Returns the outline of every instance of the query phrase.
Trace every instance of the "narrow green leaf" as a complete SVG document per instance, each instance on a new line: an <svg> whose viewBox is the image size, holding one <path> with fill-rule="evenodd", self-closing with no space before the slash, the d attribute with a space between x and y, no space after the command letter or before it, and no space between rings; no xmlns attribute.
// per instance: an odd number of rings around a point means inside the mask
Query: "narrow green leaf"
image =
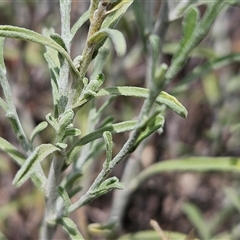
<svg viewBox="0 0 240 240"><path fill-rule="evenodd" d="M164 161L154 164L147 168L143 171L130 183L129 188L132 191L144 181L148 178L154 175L159 174L163 172L184 172L188 171L197 172L202 172L215 171L222 172L220 171L240 173L240 158L232 157L188 157L190 158L178 159L173 159Z"/></svg>
<svg viewBox="0 0 240 240"><path fill-rule="evenodd" d="M159 56L159 52L160 40L158 36L154 34L152 34L151 36L150 34L149 40L151 45L152 59L152 74L154 77L157 61Z"/></svg>
<svg viewBox="0 0 240 240"><path fill-rule="evenodd" d="M153 133L159 129L163 127L164 123L165 120L163 116L159 115L156 116L155 113L144 125L144 126L139 129L141 132L141 133L137 139L132 150L133 152L141 142Z"/></svg>
<svg viewBox="0 0 240 240"><path fill-rule="evenodd" d="M50 34L50 38L52 39L63 48L64 48L64 49L67 53L67 49L65 44L62 38L59 34L55 33L51 33L53 34Z"/></svg>
<svg viewBox="0 0 240 240"><path fill-rule="evenodd" d="M58 132L58 124L57 120L53 117L51 113L47 114L45 118L46 118L47 122L53 127L56 132Z"/></svg>
<svg viewBox="0 0 240 240"><path fill-rule="evenodd" d="M14 185L17 187L21 186L36 170L36 166L49 155L54 152L59 150L60 149L51 144L42 144L34 150L34 152L29 156L20 169L17 173L13 181L13 185Z"/></svg>
<svg viewBox="0 0 240 240"><path fill-rule="evenodd" d="M119 56L123 56L126 52L126 43L125 39L123 35L120 31L114 29L106 28L101 28L101 29L90 37L88 41L91 44L96 44L101 42L107 37L109 37L111 40L118 55Z"/></svg>
<svg viewBox="0 0 240 240"><path fill-rule="evenodd" d="M84 240L83 236L81 234L77 228L76 224L69 218L67 217L63 217L58 219L57 218L57 223L61 225L62 225L63 229L67 232L72 240Z"/></svg>
<svg viewBox="0 0 240 240"><path fill-rule="evenodd" d="M1 149L5 152L11 157L21 166L25 162L26 158L23 154L16 149L13 145L1 137L0 138L0 149Z"/></svg>
<svg viewBox="0 0 240 240"><path fill-rule="evenodd" d="M4 42L5 38L1 37L0 38L0 64L1 72L0 76L2 75L6 75L6 70L4 60ZM0 105L4 110L6 113L8 110L8 106L6 102L0 97Z"/></svg>
<svg viewBox="0 0 240 240"><path fill-rule="evenodd" d="M63 142L57 142L55 145L56 147L62 150L65 150L67 148L67 144Z"/></svg>
<svg viewBox="0 0 240 240"><path fill-rule="evenodd" d="M204 218L203 215L200 210L196 205L189 203L185 203L183 206L183 211L196 229L203 240L207 240L211 239L211 235L209 227L209 225Z"/></svg>
<svg viewBox="0 0 240 240"><path fill-rule="evenodd" d="M64 139L71 136L76 137L81 135L81 130L76 128L68 128L70 129L66 129L64 134L63 139Z"/></svg>
<svg viewBox="0 0 240 240"><path fill-rule="evenodd" d="M30 139L31 143L33 142L37 134L44 130L48 125L49 124L45 121L44 121L40 123L36 126L31 134Z"/></svg>
<svg viewBox="0 0 240 240"><path fill-rule="evenodd" d="M194 41L196 28L199 18L199 14L198 9L192 6L187 11L183 21L182 39L181 40L177 51L174 56L171 64L166 74L166 78L169 80L173 78L183 66L185 63L187 59L187 57L190 52L195 46Z"/></svg>
<svg viewBox="0 0 240 240"><path fill-rule="evenodd" d="M89 10L82 15L80 17L77 21L73 26L71 30L72 37L71 38L72 40L77 32L81 27L89 18Z"/></svg>
<svg viewBox="0 0 240 240"><path fill-rule="evenodd" d="M46 48L46 52L44 53L44 57L46 60L48 64L48 67L50 71L51 80L52 92L54 108L54 116L57 117L58 115L58 110L57 105L59 101L60 96L59 95L59 89L58 82L60 70L60 66L59 53L53 49L49 47L44 47ZM48 37L49 37L52 32L54 33L54 31L55 30L43 28L43 34Z"/></svg>
<svg viewBox="0 0 240 240"><path fill-rule="evenodd" d="M207 9L203 16L201 21L200 21L196 30L196 34L195 34L198 41L202 39L206 36L210 28L217 17L220 13L230 5L232 4L231 0L229 1L223 1L217 0L219 1L213 1L208 3L207 5Z"/></svg>
<svg viewBox="0 0 240 240"><path fill-rule="evenodd" d="M67 109L69 110L66 110L60 118L58 125L58 133L60 133L65 132L66 128L73 122L74 114L73 110L71 109Z"/></svg>
<svg viewBox="0 0 240 240"><path fill-rule="evenodd" d="M110 161L111 163L112 158L112 154L113 144L112 135L109 131L105 131L103 134L103 136L106 148L106 159L104 163L104 168L108 169L109 165Z"/></svg>
<svg viewBox="0 0 240 240"><path fill-rule="evenodd" d="M166 80L165 77L168 67L164 62L163 64L162 64L157 68L156 69L155 73L153 77L155 85L157 89L162 88L162 83Z"/></svg>
<svg viewBox="0 0 240 240"><path fill-rule="evenodd" d="M95 198L104 194L114 189L117 189L122 190L124 188L124 184L118 181L120 180L116 177L110 177L102 182L100 186L96 189L89 193L94 196L91 197L94 198Z"/></svg>
<svg viewBox="0 0 240 240"><path fill-rule="evenodd" d="M188 9L184 18L183 27L182 39L181 40L179 49L181 47L185 47L188 42L192 40L193 39L191 39L193 35L199 20L199 13L198 9L192 6ZM177 58L177 55L176 56Z"/></svg>
<svg viewBox="0 0 240 240"><path fill-rule="evenodd" d="M69 55L65 50L64 48L60 46L60 45L50 38L44 36L34 31L23 28L7 25L0 25L0 36L2 37L15 38L22 40L34 42L39 44L53 48L65 57L71 67L73 71L76 76L79 76L79 73Z"/></svg>
<svg viewBox="0 0 240 240"><path fill-rule="evenodd" d="M144 88L134 87L122 86L124 87L117 87L101 89L96 95L96 97L102 96L106 96L110 95L115 96L130 96L134 97L147 98L149 94L149 90ZM156 100L156 103L165 105L182 117L185 118L187 117L187 111L183 105L174 97L163 91L159 94L159 95Z"/></svg>
<svg viewBox="0 0 240 240"><path fill-rule="evenodd" d="M25 163L26 159L26 157L20 152L10 143L4 139L0 137L0 149L1 149L9 155L15 162L21 166ZM37 171L31 175L32 180L39 190L43 191L47 180L42 169L37 165L36 167Z"/></svg>
<svg viewBox="0 0 240 240"><path fill-rule="evenodd" d="M1 37L0 38L0 67L2 68L5 73L6 73L5 65L4 60L4 44L5 38Z"/></svg>
<svg viewBox="0 0 240 240"><path fill-rule="evenodd" d="M191 7L188 9L184 19L183 26L183 37L181 40L178 51L176 53L173 58L172 63L167 72L166 77L168 81L174 77L181 68L182 68L186 61L187 57L192 50L199 44L208 33L210 28L215 20L218 14L226 8L227 6L233 3L230 1L212 1L207 4L207 9L204 14L204 15L197 25L198 18L198 11L195 7Z"/></svg>
<svg viewBox="0 0 240 240"><path fill-rule="evenodd" d="M67 192L62 186L59 186L57 187L58 193L61 197L63 199L65 210L65 212L67 212L69 207L71 204L71 202Z"/></svg>
<svg viewBox="0 0 240 240"><path fill-rule="evenodd" d="M122 17L123 15L127 10L130 6L132 4L133 0L119 0L121 1L117 1L116 4L112 4L112 8L107 12L109 13L108 15L105 19L102 24L102 28L114 28L118 22Z"/></svg>

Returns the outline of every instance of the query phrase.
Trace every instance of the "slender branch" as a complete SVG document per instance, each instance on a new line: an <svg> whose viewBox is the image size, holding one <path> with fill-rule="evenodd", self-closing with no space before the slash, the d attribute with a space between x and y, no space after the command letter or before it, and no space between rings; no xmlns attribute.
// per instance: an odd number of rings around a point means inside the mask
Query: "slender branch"
<svg viewBox="0 0 240 240"><path fill-rule="evenodd" d="M99 2L98 7L93 14L93 16L90 16L91 20L88 34L87 39L86 45L83 51L81 60L79 61L79 65L78 67L80 75L78 81L74 81L72 87L74 94L73 102L74 104L80 95L82 89L82 85L83 79L85 76L89 65L92 60L92 57L94 53L97 44L95 44L89 43L88 39L95 33L100 30L102 24L104 20L107 15L107 11L110 3L109 3L102 0L100 1ZM96 1L94 1L94 5L92 2L91 8L91 12L96 6Z"/></svg>
<svg viewBox="0 0 240 240"><path fill-rule="evenodd" d="M31 153L32 147L30 143L27 138L20 121L17 113L16 108L14 104L13 99L11 92L10 86L3 69L0 66L0 75L1 85L3 90L7 105L7 113L6 115L10 122L13 128L14 132L17 137L22 148L27 154L28 155Z"/></svg>
<svg viewBox="0 0 240 240"><path fill-rule="evenodd" d="M57 225L50 222L53 218L55 218L62 213L62 209L57 209L57 202L58 196L57 187L61 181L62 175L62 168L64 161L64 156L58 153L55 153L50 169L48 177L48 183L46 189L46 196L45 203L46 201L45 215L42 228L41 235L41 239L52 239L54 234L56 230ZM67 102L72 100L69 100L68 88L69 82L69 76L70 68L68 62L64 60L61 68L59 77L58 81L59 85L59 94L60 96L58 104L58 113L61 114L66 110ZM61 36L65 44L68 51L70 51L71 36L70 19L71 5L72 1L68 0L60 0L61 24ZM57 143L60 137L56 136L56 141Z"/></svg>

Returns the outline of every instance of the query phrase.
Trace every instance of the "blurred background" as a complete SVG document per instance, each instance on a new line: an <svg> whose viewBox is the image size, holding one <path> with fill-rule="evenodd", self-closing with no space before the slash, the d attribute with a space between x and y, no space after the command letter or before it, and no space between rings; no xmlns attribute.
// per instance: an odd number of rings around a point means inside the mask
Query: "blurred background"
<svg viewBox="0 0 240 240"><path fill-rule="evenodd" d="M225 66L216 66L215 70L191 80L193 69L206 63L215 56L219 57L240 52L240 8L233 6L218 17L209 35L201 44L198 50L191 57L184 68L165 90L173 94L188 109L188 116L186 120L167 110L164 131L160 136L157 132L148 142L141 155L141 164L143 169L152 164L160 161L187 156L240 156L240 62L236 61ZM198 237L204 238L208 235L196 228L194 220L194 212L198 211L199 215L203 221L209 221L212 225L211 232L215 235L226 231L234 233L239 240L240 217L239 212L240 206L239 193L240 178L238 173L221 172L195 173L191 172L173 173L168 172L152 176L132 193L124 210L122 221L123 228L122 233L135 232L150 229L149 220L154 218L164 230L181 232L187 234L194 228ZM8 72L8 77L17 109L25 130L28 135L34 126L45 119L45 115L52 111L51 84L47 65L43 57L44 48L36 44L8 38L5 43L5 62ZM37 239L44 210L44 199L40 192L34 188L30 180L17 190L12 185L12 181L18 169L17 165L4 153L0 151L0 229L9 240L26 240ZM143 49L139 34L138 24L135 19L133 12L131 8L117 26L124 34L128 45L128 53L124 58L119 58L111 50L105 69L106 85L120 85L145 86L146 60L142 50ZM38 32L42 32L43 27L53 28L60 34L60 24L59 5L58 1L10 1L0 1L0 24L14 25L31 29ZM73 217L76 223L84 221L86 226L91 223L106 221L110 211L112 192L95 200L85 208L77 211ZM115 116L116 121L132 119L136 117L141 107L142 101L138 99L119 97L114 101L106 114ZM175 50L181 34L181 18L171 24L166 36L166 41L163 47L163 61L170 65L171 58ZM2 109L0 109L0 135L18 147L18 143L6 118ZM88 27L87 22L77 34L72 46L72 59L80 54L84 46ZM72 24L87 10L90 2L75 0L72 6ZM86 119L88 105L78 114L76 122L83 129L87 124ZM50 129L42 132L35 143L47 142L51 141L53 134ZM120 149L128 135L121 134L114 137L116 152ZM127 159L116 168L112 174L121 177ZM184 89L178 88L179 84L185 80L191 81ZM55 239L68 239L60 229ZM100 169L100 165L94 167L93 175ZM161 1L157 1L156 10L160 7ZM201 5L200 9L203 13L205 8Z"/></svg>

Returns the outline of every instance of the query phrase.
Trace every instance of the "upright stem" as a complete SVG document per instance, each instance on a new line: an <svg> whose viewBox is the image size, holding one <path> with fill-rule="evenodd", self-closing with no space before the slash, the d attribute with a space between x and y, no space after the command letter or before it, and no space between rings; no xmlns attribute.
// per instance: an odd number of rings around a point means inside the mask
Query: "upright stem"
<svg viewBox="0 0 240 240"><path fill-rule="evenodd" d="M77 100L80 95L82 88L82 83L83 79L85 76L89 65L92 60L92 57L94 53L96 46L96 44L92 44L88 42L88 39L95 33L100 30L102 24L104 20L107 15L107 10L110 3L106 3L102 0L99 1L98 7L94 12L94 10L96 6L96 0L91 2L90 11L92 15L90 17L90 24L86 45L84 49L82 54L82 58L79 63L79 67L80 79L77 80L79 81L74 81L72 86L74 93L73 103Z"/></svg>
<svg viewBox="0 0 240 240"><path fill-rule="evenodd" d="M52 223L51 224L51 219L55 218L57 214L57 210L56 202L58 197L57 188L61 180L62 164L63 166L64 161L63 157L59 155L60 156L55 156L52 162L48 178L48 183L46 191L46 197L45 201L46 203L45 214L41 235L41 240L48 240L53 239L53 236L56 230L56 224Z"/></svg>
<svg viewBox="0 0 240 240"><path fill-rule="evenodd" d="M62 174L62 168L64 161L64 157L57 152L54 156L50 169L48 177L48 181L46 189L45 202L46 202L45 215L42 228L41 235L42 240L52 240L57 227L56 223L51 223L51 219L55 218L61 213L61 209L57 209L57 203L58 195L57 188L61 180ZM60 70L60 73L58 81L59 87L59 96L60 96L58 104L58 114L62 114L66 109L67 103L69 100L68 85L69 87L69 72L70 70L68 62L65 59ZM70 50L71 34L70 27L70 23L71 1L69 0L60 0L61 24L61 36L69 53ZM56 136L56 142L58 142L58 136Z"/></svg>

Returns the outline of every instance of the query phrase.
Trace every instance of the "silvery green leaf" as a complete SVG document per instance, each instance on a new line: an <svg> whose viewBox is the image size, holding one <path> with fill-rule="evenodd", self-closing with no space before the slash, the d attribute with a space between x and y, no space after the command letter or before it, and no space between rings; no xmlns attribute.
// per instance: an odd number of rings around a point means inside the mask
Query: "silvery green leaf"
<svg viewBox="0 0 240 240"><path fill-rule="evenodd" d="M23 154L16 149L13 145L1 137L0 138L0 149L1 149L5 152L11 157L21 166L25 162L26 158Z"/></svg>
<svg viewBox="0 0 240 240"><path fill-rule="evenodd" d="M98 89L101 85L102 87L103 82L104 84L105 79L105 75L103 73L99 73L96 77L96 79L98 82Z"/></svg>
<svg viewBox="0 0 240 240"><path fill-rule="evenodd" d="M64 139L70 136L76 137L81 135L81 130L76 128L69 128L71 129L66 129L64 134L63 139Z"/></svg>
<svg viewBox="0 0 240 240"><path fill-rule="evenodd" d="M48 125L49 124L45 121L44 121L40 123L36 126L31 134L30 139L31 142L33 142L35 137L36 137L36 135L45 129Z"/></svg>
<svg viewBox="0 0 240 240"><path fill-rule="evenodd" d="M106 159L103 166L104 168L108 169L109 165L110 161L111 163L112 158L112 154L113 144L112 135L109 131L105 131L103 134L104 142L105 142L106 152Z"/></svg>
<svg viewBox="0 0 240 240"><path fill-rule="evenodd" d="M4 44L5 38L1 37L0 38L0 66L5 74L6 74L6 70L4 60Z"/></svg>
<svg viewBox="0 0 240 240"><path fill-rule="evenodd" d="M146 99L149 95L149 90L144 88L136 87L122 86L124 87L116 87L101 89L96 95L96 97L105 96L109 96L107 95L114 96L128 96L144 98ZM162 90L156 99L156 103L165 105L182 117L185 118L187 117L187 111L185 107L174 97L167 93L163 91Z"/></svg>
<svg viewBox="0 0 240 240"><path fill-rule="evenodd" d="M141 130L141 133L137 139L135 143L133 148L130 150L134 151L138 146L141 142L153 133L163 127L165 121L164 117L160 115L156 115L157 113L155 114L149 118L139 130Z"/></svg>
<svg viewBox="0 0 240 240"><path fill-rule="evenodd" d="M56 132L58 131L58 124L57 120L53 117L51 113L47 114L45 118L46 118L47 122L53 127Z"/></svg>
<svg viewBox="0 0 240 240"><path fill-rule="evenodd" d="M114 189L117 189L122 190L124 188L124 184L118 181L120 180L116 177L110 177L102 182L98 188L93 190L93 191L89 193L94 196L92 197L94 198L100 196Z"/></svg>
<svg viewBox="0 0 240 240"><path fill-rule="evenodd" d="M195 36L195 32L199 19L199 13L198 9L194 7L190 7L187 11L184 18L183 22L182 31L182 36L177 52L174 54L172 62L166 74L166 78L169 79L173 78L183 66L185 63L187 59L187 57L190 52L195 46L196 45L193 45Z"/></svg>
<svg viewBox="0 0 240 240"><path fill-rule="evenodd" d="M57 223L61 225L63 228L69 235L72 240L84 240L83 236L81 234L77 228L76 224L69 218L67 217L62 217L57 219Z"/></svg>
<svg viewBox="0 0 240 240"><path fill-rule="evenodd" d="M102 24L102 28L114 28L118 22L122 17L123 15L127 10L133 2L133 0L121 0L119 1L118 1L114 4L113 4L111 9L108 11L108 15L105 19Z"/></svg>
<svg viewBox="0 0 240 240"><path fill-rule="evenodd" d="M44 46L50 47L54 49L64 56L68 62L71 68L76 76L79 76L79 73L74 64L70 56L65 50L64 48L60 46L60 45L50 38L44 36L34 31L23 28L7 25L1 25L0 28L0 36L2 37L15 38L27 41L35 42Z"/></svg>
<svg viewBox="0 0 240 240"><path fill-rule="evenodd" d="M187 10L184 19L183 23L182 32L183 32L182 37L178 50L175 54L173 58L172 63L167 72L166 75L167 80L172 79L184 65L189 54L203 39L208 33L210 28L214 22L218 14L222 11L228 6L232 4L232 1L212 1L207 4L207 9L204 14L201 20L199 22L199 13L198 9L192 6Z"/></svg>
<svg viewBox="0 0 240 240"><path fill-rule="evenodd" d="M9 156L13 158L14 162L15 161L21 166L24 164L27 158L20 152L10 143L4 139L0 137L0 149L1 149L6 152ZM47 180L42 169L37 163L36 168L36 172L31 174L31 178L34 183L38 188L40 191L44 191L44 190L46 183Z"/></svg>
<svg viewBox="0 0 240 240"><path fill-rule="evenodd" d="M159 52L160 40L159 36L155 35L156 34L151 34L149 38L150 44L151 44L152 60L152 76L153 74L154 76L155 72L157 61L159 57Z"/></svg>
<svg viewBox="0 0 240 240"><path fill-rule="evenodd" d="M119 56L123 56L126 52L126 43L125 39L123 35L120 31L114 29L106 28L101 28L100 30L91 36L88 40L89 43L92 44L96 44L101 42L107 37L109 37L111 40L118 55Z"/></svg>
<svg viewBox="0 0 240 240"><path fill-rule="evenodd" d="M156 68L154 76L153 75L155 85L157 88L161 87L162 84L165 80L165 75L167 71L168 67L164 62L163 64L162 64L157 68Z"/></svg>
<svg viewBox="0 0 240 240"><path fill-rule="evenodd" d="M67 50L66 46L62 38L59 34L55 33L51 33L53 34L50 34L50 38L52 39L57 43L63 48L64 48L66 52Z"/></svg>
<svg viewBox="0 0 240 240"><path fill-rule="evenodd" d="M58 123L58 133L62 134L61 133L63 132L64 133L66 129L73 121L74 115L75 115L72 109L69 109L67 110L62 114Z"/></svg>
<svg viewBox="0 0 240 240"><path fill-rule="evenodd" d="M54 145L61 150L65 150L67 148L67 144L62 142L58 142Z"/></svg>
<svg viewBox="0 0 240 240"><path fill-rule="evenodd" d="M13 181L13 185L14 185L17 187L21 186L36 170L36 168L40 162L46 158L49 155L54 152L59 151L60 151L59 148L58 148L51 144L43 144L39 146L34 150L34 151L27 159L23 164L19 171L17 173Z"/></svg>

